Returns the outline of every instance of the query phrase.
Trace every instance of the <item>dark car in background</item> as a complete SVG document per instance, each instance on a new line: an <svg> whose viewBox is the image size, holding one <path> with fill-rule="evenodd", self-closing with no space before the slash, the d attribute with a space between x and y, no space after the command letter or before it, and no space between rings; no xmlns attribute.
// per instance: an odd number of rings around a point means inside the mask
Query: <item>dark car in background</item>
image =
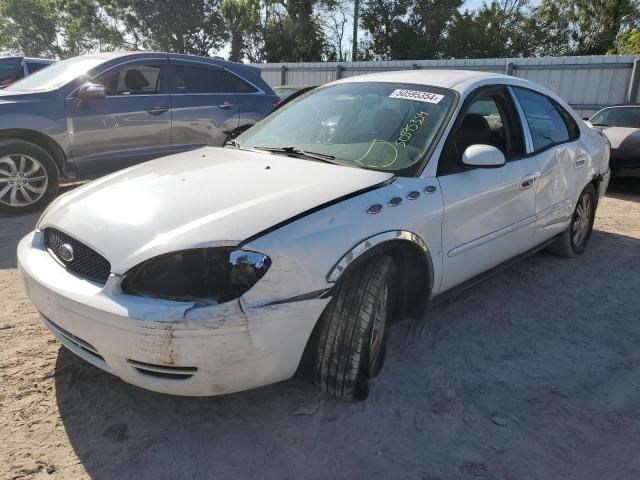
<svg viewBox="0 0 640 480"><path fill-rule="evenodd" d="M306 86L286 85L281 86L273 87L273 90L280 100L279 104L274 107L274 110L278 109L302 95L313 89L317 88L317 86Z"/></svg>
<svg viewBox="0 0 640 480"><path fill-rule="evenodd" d="M622 175L629 174L636 175L640 173L640 106L625 105L608 107L604 108L593 115L589 121L595 128L600 129L608 139L611 145L610 167L613 175Z"/></svg>
<svg viewBox="0 0 640 480"><path fill-rule="evenodd" d="M54 60L33 58L19 56L14 57L0 57L0 89L4 88L18 80L32 74L41 69L55 62Z"/></svg>
<svg viewBox="0 0 640 480"><path fill-rule="evenodd" d="M252 125L269 113L279 100L255 67L217 59L165 53L109 53L80 56L59 62L0 91L0 212L18 213L36 210L48 203L56 193L60 178L90 178L154 158L207 145L220 146Z"/></svg>

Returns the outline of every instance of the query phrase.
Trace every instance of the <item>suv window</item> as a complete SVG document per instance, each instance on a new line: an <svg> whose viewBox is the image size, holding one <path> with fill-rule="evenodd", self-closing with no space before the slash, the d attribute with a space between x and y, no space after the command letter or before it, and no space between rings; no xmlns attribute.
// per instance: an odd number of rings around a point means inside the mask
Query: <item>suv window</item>
<svg viewBox="0 0 640 480"><path fill-rule="evenodd" d="M515 94L523 110L530 129L534 148L536 152L544 149L550 146L568 141L573 137L574 139L577 132L577 125L572 135L570 132L566 122L553 101L544 95L520 88L513 88Z"/></svg>
<svg viewBox="0 0 640 480"><path fill-rule="evenodd" d="M35 62L27 62L26 65L27 65L27 69L29 73L30 74L34 73L48 66L50 64L45 63Z"/></svg>
<svg viewBox="0 0 640 480"><path fill-rule="evenodd" d="M469 146L477 144L491 145L501 150L508 161L524 153L524 145L521 128L513 105L502 89L485 93L472 101L461 119L457 124L453 133L448 140L442 155L438 169L439 174L450 173L468 168L462 163L462 155Z"/></svg>
<svg viewBox="0 0 640 480"><path fill-rule="evenodd" d="M98 77L94 81L105 86L107 96L133 95L146 95L163 93L163 84L162 73L165 66L156 64L143 64L129 63L119 68L113 69Z"/></svg>
<svg viewBox="0 0 640 480"><path fill-rule="evenodd" d="M221 68L179 65L174 64L173 67L171 83L172 87L172 93L184 94L201 93L249 93L258 91L255 88L237 76Z"/></svg>
<svg viewBox="0 0 640 480"><path fill-rule="evenodd" d="M7 85L23 77L22 67L19 60L18 61L4 62L0 62L0 87Z"/></svg>

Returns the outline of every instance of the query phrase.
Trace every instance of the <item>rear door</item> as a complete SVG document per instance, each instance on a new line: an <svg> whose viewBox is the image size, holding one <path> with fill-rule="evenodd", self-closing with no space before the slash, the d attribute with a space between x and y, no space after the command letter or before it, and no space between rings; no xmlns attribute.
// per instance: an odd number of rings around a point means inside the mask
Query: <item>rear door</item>
<svg viewBox="0 0 640 480"><path fill-rule="evenodd" d="M177 152L196 148L207 145L222 146L227 138L232 135L239 125L239 102L233 90L233 75L221 67L205 63L171 59L170 79L172 112L172 138L173 150Z"/></svg>
<svg viewBox="0 0 640 480"><path fill-rule="evenodd" d="M79 101L72 95L66 99L66 112L69 135L73 156L79 175L88 176L114 171L137 163L171 153L171 122L170 99L166 82L167 59L156 58L152 59L131 61L111 68L95 77L91 81L105 86L106 98Z"/></svg>
<svg viewBox="0 0 640 480"><path fill-rule="evenodd" d="M536 161L525 154L524 132L516 109L506 87L494 86L477 90L467 100L446 143L438 165L438 176L444 203L442 235L443 249L443 275L441 287L443 291L461 283L531 248L534 242L533 237L535 217L535 185L538 174ZM502 150L507 162L501 167L474 167L463 164L461 157L465 149L476 144L490 145Z"/></svg>
<svg viewBox="0 0 640 480"><path fill-rule="evenodd" d="M541 242L563 231L570 220L581 184L586 176L587 160L587 152L581 147L578 127L571 115L552 99L538 92L520 87L512 87L512 91L525 119L531 138L531 154L536 160L540 173L540 179L537 186L536 203L536 224L535 233L537 241Z"/></svg>

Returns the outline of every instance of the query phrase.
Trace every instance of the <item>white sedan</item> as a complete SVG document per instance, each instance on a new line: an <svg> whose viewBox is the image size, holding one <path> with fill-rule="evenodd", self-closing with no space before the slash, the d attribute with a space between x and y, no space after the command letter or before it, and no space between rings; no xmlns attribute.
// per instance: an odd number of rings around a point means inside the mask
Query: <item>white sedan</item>
<svg viewBox="0 0 640 480"><path fill-rule="evenodd" d="M420 318L431 299L455 287L461 287L523 255L547 246L560 255L572 257L583 253L591 234L596 207L609 182L609 145L600 133L587 127L562 99L540 86L518 78L478 72L448 70L392 72L349 78L315 89L267 117L225 148L207 148L153 161L109 175L64 195L50 205L33 231L18 244L18 259L28 295L48 329L69 349L87 361L125 381L158 392L183 395L217 395L284 381L299 372L331 395L348 401L367 396L369 381L382 370L389 323L408 314Z"/></svg>

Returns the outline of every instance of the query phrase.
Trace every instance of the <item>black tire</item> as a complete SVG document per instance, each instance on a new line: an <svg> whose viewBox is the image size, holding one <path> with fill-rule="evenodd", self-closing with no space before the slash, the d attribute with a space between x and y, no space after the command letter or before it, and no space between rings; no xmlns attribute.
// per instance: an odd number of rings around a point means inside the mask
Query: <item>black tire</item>
<svg viewBox="0 0 640 480"><path fill-rule="evenodd" d="M369 380L377 375L381 370L386 352L386 345L389 327L396 297L395 289L397 273L397 268L393 259L386 254L366 262L350 272L336 284L333 297L320 318L309 342L308 355L308 370L314 383L324 391L339 399L350 401L366 399L368 393Z"/></svg>
<svg viewBox="0 0 640 480"><path fill-rule="evenodd" d="M588 184L581 193L574 210L570 224L564 232L558 236L554 243L549 246L549 251L557 255L567 257L574 257L583 253L591 236L597 203L596 190L592 184ZM588 204L588 208L584 207Z"/></svg>
<svg viewBox="0 0 640 480"><path fill-rule="evenodd" d="M13 214L19 214L28 213L40 210L50 203L57 194L60 180L60 174L57 166L52 156L39 146L23 140L5 140L0 142L0 192L11 185L7 180L24 182L28 177L19 177L17 171L15 178L11 176L14 172L10 172L9 164L3 161L6 157L10 157L19 168L20 157L25 155L30 165L35 165L34 160L42 167L34 173L31 178L40 180L26 181L33 188L44 190L42 194L27 190L27 194L34 200L30 203L20 190L16 194L21 204L11 206L10 189L0 196L0 213ZM46 177L42 181L40 177Z"/></svg>

